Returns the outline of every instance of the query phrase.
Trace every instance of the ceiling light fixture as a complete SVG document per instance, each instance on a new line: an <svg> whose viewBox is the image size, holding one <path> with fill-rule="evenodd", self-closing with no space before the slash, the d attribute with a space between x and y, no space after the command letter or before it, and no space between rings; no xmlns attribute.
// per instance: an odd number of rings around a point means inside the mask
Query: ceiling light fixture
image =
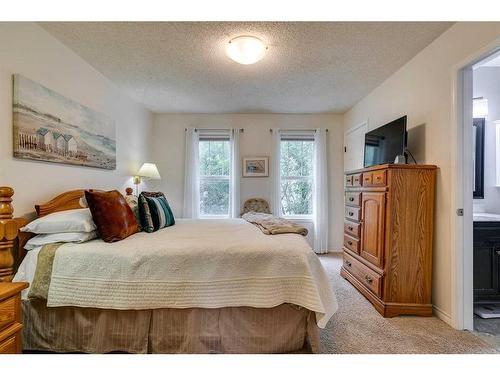
<svg viewBox="0 0 500 375"><path fill-rule="evenodd" d="M238 63L246 65L253 64L257 62L263 58L267 48L263 42L258 38L250 36L241 36L233 39L229 41L226 50L228 56L233 60Z"/></svg>

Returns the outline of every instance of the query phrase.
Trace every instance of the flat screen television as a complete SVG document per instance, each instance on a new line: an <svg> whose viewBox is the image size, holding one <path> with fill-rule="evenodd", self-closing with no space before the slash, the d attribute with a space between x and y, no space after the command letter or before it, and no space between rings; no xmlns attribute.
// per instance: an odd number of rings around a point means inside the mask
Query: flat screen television
<svg viewBox="0 0 500 375"><path fill-rule="evenodd" d="M365 167L382 164L393 163L397 155L403 155L407 144L407 134L406 130L407 116L404 116L400 118L371 131L365 134L364 163Z"/></svg>

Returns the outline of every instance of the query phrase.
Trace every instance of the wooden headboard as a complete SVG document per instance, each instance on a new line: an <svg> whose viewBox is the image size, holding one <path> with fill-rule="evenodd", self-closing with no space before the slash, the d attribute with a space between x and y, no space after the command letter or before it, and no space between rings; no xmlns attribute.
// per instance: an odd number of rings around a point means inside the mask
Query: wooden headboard
<svg viewBox="0 0 500 375"><path fill-rule="evenodd" d="M46 203L42 204L36 204L35 209L38 217L42 217L52 213L74 209L84 208L82 200L85 195L85 189L78 189L65 192L57 196ZM14 257L14 275L26 254L24 247L28 240L34 236L34 234L25 232L18 232L18 238L12 250ZM28 221L27 219L23 225L27 225Z"/></svg>
<svg viewBox="0 0 500 375"><path fill-rule="evenodd" d="M35 234L24 232L18 230L30 221L25 218L13 218L13 212L12 197L15 191L9 187L0 187L0 281L11 281L19 265L26 254L24 247L26 243ZM65 192L57 196L46 203L34 205L38 218L56 212L74 209L83 208L83 199L85 195L85 189L78 189ZM131 195L133 191L131 188L126 188L127 195Z"/></svg>
<svg viewBox="0 0 500 375"><path fill-rule="evenodd" d="M46 216L47 215L56 212L74 209L83 208L82 201L85 195L83 189L82 189L65 192L57 196L48 202L44 204L35 205L35 207L38 217Z"/></svg>

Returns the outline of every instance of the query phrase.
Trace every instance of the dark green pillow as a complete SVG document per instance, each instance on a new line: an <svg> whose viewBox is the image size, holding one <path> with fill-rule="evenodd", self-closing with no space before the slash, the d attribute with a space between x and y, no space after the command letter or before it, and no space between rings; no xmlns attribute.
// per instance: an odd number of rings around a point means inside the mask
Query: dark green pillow
<svg viewBox="0 0 500 375"><path fill-rule="evenodd" d="M139 211L142 230L149 232L153 232L165 227L171 226L175 224L175 220L170 207L163 193L158 193L144 192L139 195Z"/></svg>

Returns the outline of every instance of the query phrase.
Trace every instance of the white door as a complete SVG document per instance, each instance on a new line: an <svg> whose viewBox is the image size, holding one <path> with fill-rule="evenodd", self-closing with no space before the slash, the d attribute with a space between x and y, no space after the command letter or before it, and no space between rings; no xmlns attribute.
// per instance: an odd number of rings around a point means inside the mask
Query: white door
<svg viewBox="0 0 500 375"><path fill-rule="evenodd" d="M346 132L344 138L344 144L345 148L344 157L344 170L346 171L358 169L363 168L364 162L364 137L366 132L367 126L366 122L353 129Z"/></svg>

